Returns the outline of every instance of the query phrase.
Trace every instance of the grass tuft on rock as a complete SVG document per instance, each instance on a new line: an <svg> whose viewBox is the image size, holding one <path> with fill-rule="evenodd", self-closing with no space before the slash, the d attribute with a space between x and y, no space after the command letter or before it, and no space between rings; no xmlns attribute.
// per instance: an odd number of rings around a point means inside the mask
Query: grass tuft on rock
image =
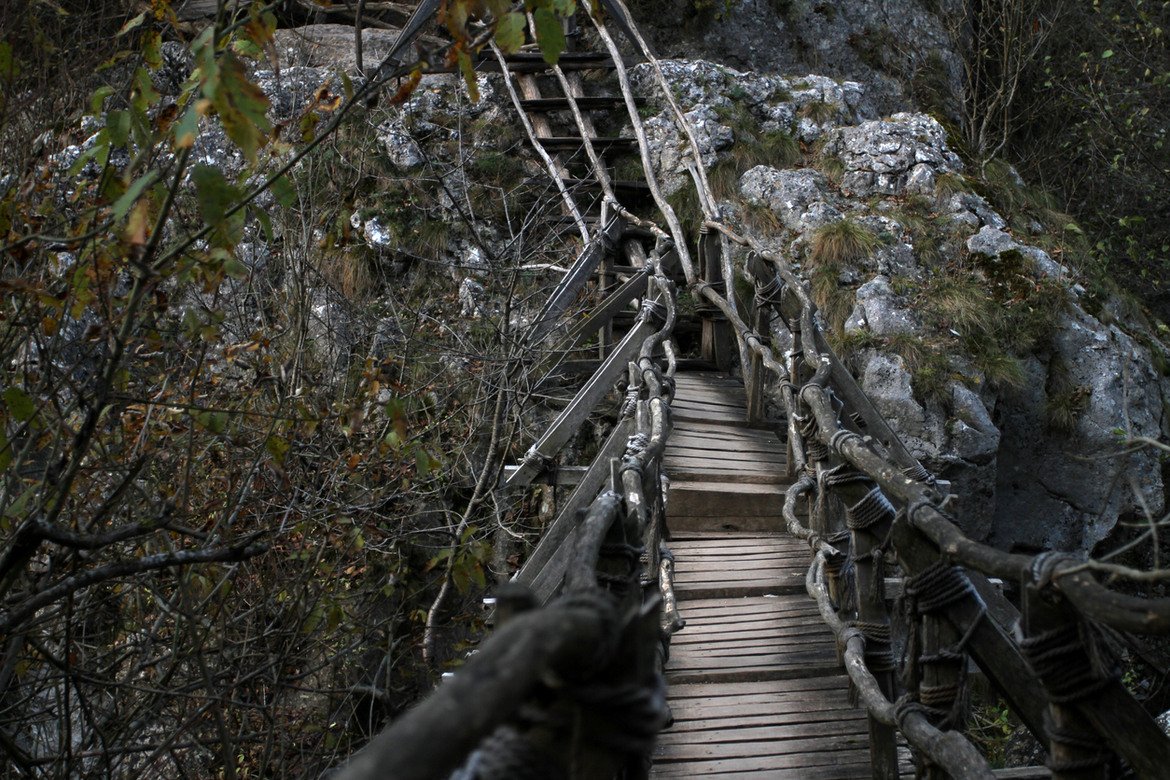
<svg viewBox="0 0 1170 780"><path fill-rule="evenodd" d="M876 250L880 242L876 235L866 227L850 217L845 217L817 228L812 237L809 257L811 265L817 268L831 266L838 267L865 259Z"/></svg>

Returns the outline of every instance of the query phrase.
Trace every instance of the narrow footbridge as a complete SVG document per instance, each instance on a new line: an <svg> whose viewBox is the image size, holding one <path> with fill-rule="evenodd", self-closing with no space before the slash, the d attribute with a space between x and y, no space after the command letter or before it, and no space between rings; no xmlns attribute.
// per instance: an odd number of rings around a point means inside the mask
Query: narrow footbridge
<svg viewBox="0 0 1170 780"><path fill-rule="evenodd" d="M593 43L593 51L572 51L551 67L535 52L483 51L477 67L501 73L523 129L563 202L563 226L580 235L576 256L531 323L526 338L550 354L546 380L565 375L564 358L588 369L572 400L499 480L503 502L543 483L571 488L515 578L495 590L495 629L453 676L346 762L337 778L636 778L640 777L935 778L1051 777L1063 780L1170 777L1170 741L1122 683L1114 650L1127 632L1170 634L1170 600L1136 597L1110 587L1078 556L1055 552L1027 555L1002 552L968 538L948 511L949 488L914 459L832 350L796 264L728 225L706 180L693 130L621 0L582 5L568 38ZM965 733L969 684L978 675L1047 750L1047 767L995 769ZM673 116L702 218L699 231L685 232L654 171L639 109L651 96ZM568 462L565 448L588 421L612 420L608 437L588 465ZM633 95L626 62L646 63L657 94ZM635 181L614 178L614 159L637 154L644 176ZM424 0L396 52L434 16L439 0Z"/></svg>
<svg viewBox="0 0 1170 780"><path fill-rule="evenodd" d="M780 509L790 482L784 443L769 429L747 425L746 394L741 383L712 373L677 373L673 431L662 462L671 481L667 509L675 567L674 592L688 625L672 638L665 672L673 723L660 734L653 754L655 778L756 774L777 778L858 778L870 775L866 713L849 703L848 679L839 662L835 639L805 590L809 546L784 533Z"/></svg>

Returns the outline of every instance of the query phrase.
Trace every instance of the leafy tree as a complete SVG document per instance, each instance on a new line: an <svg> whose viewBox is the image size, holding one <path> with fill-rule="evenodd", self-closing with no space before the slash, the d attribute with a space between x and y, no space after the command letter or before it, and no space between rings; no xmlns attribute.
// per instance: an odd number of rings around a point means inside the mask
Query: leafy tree
<svg viewBox="0 0 1170 780"><path fill-rule="evenodd" d="M356 87L344 74L317 89L291 120L278 120L251 72L273 52L276 3L219 3L215 23L196 33L179 23L168 0L131 5L117 0L39 1L23 15L4 15L0 51L0 366L0 743L10 770L29 776L310 774L330 764L430 678L418 651L427 614L443 614L442 594L484 585L492 530L513 518L511 507L493 506L491 488L518 430L526 396L522 368L534 357L504 310L457 334L420 301L442 297L427 270L401 278L353 244L345 205L377 188L401 216L398 255L419 257L438 236L416 212L426 182L389 178L359 147L366 100L393 76L406 77L393 102L408 99L426 64L376 72ZM503 3L451 2L444 22L454 41L444 56L463 67L471 90L470 57L494 32L506 51L518 46L518 11ZM513 254L489 258L488 293L508 302L531 290L516 241ZM548 20L573 9L562 2L532 6L547 56L554 58L564 42ZM222 130L244 162L238 171L208 159L209 137ZM172 92L160 84L179 40L195 64ZM519 231L542 201L505 193ZM355 325L344 340L327 332L334 309ZM369 292L404 286L379 310ZM73 137L82 105L87 138Z"/></svg>

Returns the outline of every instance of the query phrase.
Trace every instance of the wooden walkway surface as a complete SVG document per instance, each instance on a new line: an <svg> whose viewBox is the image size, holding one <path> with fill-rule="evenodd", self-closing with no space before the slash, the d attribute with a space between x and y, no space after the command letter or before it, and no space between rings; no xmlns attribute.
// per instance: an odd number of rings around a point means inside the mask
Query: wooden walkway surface
<svg viewBox="0 0 1170 780"><path fill-rule="evenodd" d="M785 447L772 432L746 427L743 385L714 373L679 373L673 410L675 427L664 458L672 482L667 509L676 563L676 592L687 627L673 637L666 673L675 724L660 735L654 758L653 777L751 777L837 780L870 777L867 726L863 710L849 706L847 678L838 664L833 639L803 587L809 556L806 545L780 533Z"/></svg>

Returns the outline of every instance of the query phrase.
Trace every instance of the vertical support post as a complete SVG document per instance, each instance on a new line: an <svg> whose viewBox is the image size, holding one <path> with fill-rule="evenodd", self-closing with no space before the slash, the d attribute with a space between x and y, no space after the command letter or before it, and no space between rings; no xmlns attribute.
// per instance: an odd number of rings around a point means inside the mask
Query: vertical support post
<svg viewBox="0 0 1170 780"><path fill-rule="evenodd" d="M607 246L599 265L596 298L598 306L603 301L612 282L613 257ZM614 342L613 333L612 318L607 318L598 332L598 359L604 361L611 350Z"/></svg>
<svg viewBox="0 0 1170 780"><path fill-rule="evenodd" d="M725 372L730 370L733 346L731 336L730 325L713 306L700 304L699 313L702 318L701 359L716 365L717 370ZM698 248L700 278L719 292L723 292L726 284L722 269L720 235L712 232L704 226L700 234Z"/></svg>
<svg viewBox="0 0 1170 780"><path fill-rule="evenodd" d="M747 408L748 424L759 424L765 419L764 386L764 371L762 358L756 351L751 350L749 356L748 363L744 368L744 377L746 390ZM766 321L764 309L766 305L758 301L752 313L750 325L753 331L760 335L761 340L767 339L766 334L761 334L761 324Z"/></svg>
<svg viewBox="0 0 1170 780"><path fill-rule="evenodd" d="M1103 740L1064 692L1054 689L1054 680L1040 664L1039 658L1060 659L1060 676L1081 678L1081 674L1091 669L1091 661L1078 635L1078 617L1058 593L1046 592L1029 581L1024 586L1023 621L1027 635L1020 645L1050 697L1046 727L1048 738L1049 763L1053 780L1105 780L1111 755ZM1091 685L1092 674L1081 682L1081 689Z"/></svg>
<svg viewBox="0 0 1170 780"><path fill-rule="evenodd" d="M895 685L894 662L890 644L890 623L884 600L884 579L873 556L882 556L880 545L889 527L889 520L874 527L853 530L852 539L854 554L857 602L857 622L866 637L865 662L876 679L884 695L893 702L898 698ZM899 777L896 747L896 729L879 722L871 715L868 720L872 775L875 780L895 780Z"/></svg>
<svg viewBox="0 0 1170 780"><path fill-rule="evenodd" d="M960 693L964 665L968 662L965 653L956 659L947 652L957 645L960 639L959 633L949 621L937 614L927 614L922 617L921 634L922 639L921 678L918 694L920 703L931 709L940 711L939 716L930 718L935 726L943 726ZM926 780L948 780L950 775L933 764L919 765L919 773ZM961 715L948 728L961 729L965 718Z"/></svg>

